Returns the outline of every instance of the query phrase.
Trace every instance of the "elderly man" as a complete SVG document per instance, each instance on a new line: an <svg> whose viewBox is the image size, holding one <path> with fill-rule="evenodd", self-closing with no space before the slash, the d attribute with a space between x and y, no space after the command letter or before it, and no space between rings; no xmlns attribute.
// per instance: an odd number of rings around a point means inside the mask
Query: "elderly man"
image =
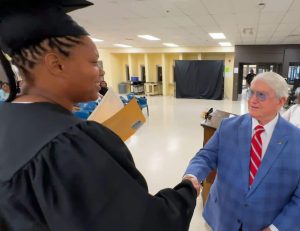
<svg viewBox="0 0 300 231"><path fill-rule="evenodd" d="M278 112L285 102L288 90L286 83L280 75L270 72L266 72L255 77L248 92L248 107L249 113L241 116L224 120L212 138L196 155L190 162L184 177L203 181L211 170L217 170L217 176L210 192L203 214L204 218L214 231L270 231L277 230L284 231L299 230L300 224L300 144L299 140L300 130L281 118Z"/></svg>

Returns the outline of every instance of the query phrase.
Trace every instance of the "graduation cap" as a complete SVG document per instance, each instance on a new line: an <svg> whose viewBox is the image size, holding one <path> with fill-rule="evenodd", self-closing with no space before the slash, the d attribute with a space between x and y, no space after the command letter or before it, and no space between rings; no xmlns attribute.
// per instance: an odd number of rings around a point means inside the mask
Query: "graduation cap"
<svg viewBox="0 0 300 231"><path fill-rule="evenodd" d="M56 37L75 36L88 35L85 29L77 24L67 13L71 11L93 5L91 2L84 0L0 0L0 59L7 76L11 89L11 93L7 101L12 101L15 97L17 92L15 83L14 74L8 61L1 51L1 50L11 56L23 49L41 42L47 38Z"/></svg>
<svg viewBox="0 0 300 231"><path fill-rule="evenodd" d="M6 53L10 55L21 49L40 42L46 38L53 37L75 36L88 35L84 28L78 25L67 13L71 11L86 7L92 5L91 2L84 0L0 0L0 48Z"/></svg>

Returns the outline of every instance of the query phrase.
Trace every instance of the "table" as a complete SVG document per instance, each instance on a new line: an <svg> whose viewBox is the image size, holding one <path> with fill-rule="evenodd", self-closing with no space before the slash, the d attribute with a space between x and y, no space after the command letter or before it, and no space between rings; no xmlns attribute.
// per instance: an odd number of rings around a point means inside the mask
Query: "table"
<svg viewBox="0 0 300 231"><path fill-rule="evenodd" d="M203 147L213 135L214 133L220 125L222 121L224 118L228 118L232 115L235 116L235 114L219 110L215 110L211 115L210 118L201 123L201 125L204 129L204 134ZM214 181L216 175L216 171L212 171L208 176L203 182L202 197L203 202L203 206L205 205L210 189L210 188Z"/></svg>

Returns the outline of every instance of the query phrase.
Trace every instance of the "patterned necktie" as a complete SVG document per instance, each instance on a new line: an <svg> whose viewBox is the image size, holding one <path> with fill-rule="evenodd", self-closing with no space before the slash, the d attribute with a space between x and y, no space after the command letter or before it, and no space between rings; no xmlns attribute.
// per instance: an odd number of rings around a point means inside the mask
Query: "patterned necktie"
<svg viewBox="0 0 300 231"><path fill-rule="evenodd" d="M261 125L257 125L255 128L255 132L252 138L251 143L251 150L250 154L251 158L250 165L250 169L249 186L251 186L257 173L259 167L261 163L262 151L262 144L261 133L264 132L264 127Z"/></svg>

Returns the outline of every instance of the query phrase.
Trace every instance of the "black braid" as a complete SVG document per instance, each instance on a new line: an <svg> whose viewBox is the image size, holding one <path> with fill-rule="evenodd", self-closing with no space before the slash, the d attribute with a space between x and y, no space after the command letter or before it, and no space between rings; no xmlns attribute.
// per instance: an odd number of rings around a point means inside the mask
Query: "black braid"
<svg viewBox="0 0 300 231"><path fill-rule="evenodd" d="M13 71L10 63L1 50L0 51L0 58L2 66L7 76L8 82L10 87L10 91L9 96L6 100L7 102L11 102L12 101L16 98L17 92L17 85L14 72Z"/></svg>
<svg viewBox="0 0 300 231"><path fill-rule="evenodd" d="M19 51L12 55L12 63L17 66L20 71L25 75L37 64L40 58L44 53L50 49L52 49L56 50L60 53L66 57L70 56L71 48L75 46L82 43L80 39L80 37L67 36L65 37L57 37L49 38L45 39L46 43L43 43L43 41L38 44L34 45L32 45Z"/></svg>

